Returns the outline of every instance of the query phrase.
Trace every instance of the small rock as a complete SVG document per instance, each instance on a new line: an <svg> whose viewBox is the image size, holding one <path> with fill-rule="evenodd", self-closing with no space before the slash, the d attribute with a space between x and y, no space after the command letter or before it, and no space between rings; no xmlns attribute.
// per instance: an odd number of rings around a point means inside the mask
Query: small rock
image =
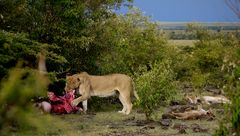
<svg viewBox="0 0 240 136"><path fill-rule="evenodd" d="M205 87L204 90L210 92L212 92L214 94L222 94L223 91L220 89L214 86L210 85L209 85Z"/></svg>
<svg viewBox="0 0 240 136"><path fill-rule="evenodd" d="M179 129L179 134L186 134L186 130L184 128L180 128L182 129Z"/></svg>
<svg viewBox="0 0 240 136"><path fill-rule="evenodd" d="M179 130L183 128L183 129L187 129L189 127L187 125L179 123L176 123L173 125L173 129L179 129Z"/></svg>
<svg viewBox="0 0 240 136"><path fill-rule="evenodd" d="M195 131L196 133L199 132L207 132L209 130L207 129L201 128L199 124L192 124L191 127L194 133Z"/></svg>
<svg viewBox="0 0 240 136"><path fill-rule="evenodd" d="M172 124L172 120L170 119L162 119L161 118L160 123L162 126L167 126L168 127Z"/></svg>

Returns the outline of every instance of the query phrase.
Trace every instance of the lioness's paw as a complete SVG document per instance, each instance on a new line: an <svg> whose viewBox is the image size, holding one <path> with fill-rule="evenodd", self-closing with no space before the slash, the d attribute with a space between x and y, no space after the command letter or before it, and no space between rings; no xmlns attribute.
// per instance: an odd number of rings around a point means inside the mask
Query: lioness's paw
<svg viewBox="0 0 240 136"><path fill-rule="evenodd" d="M124 114L126 112L122 111L118 111L118 113L123 113Z"/></svg>
<svg viewBox="0 0 240 136"><path fill-rule="evenodd" d="M126 115L128 114L124 111L118 111L118 113L120 113Z"/></svg>
<svg viewBox="0 0 240 136"><path fill-rule="evenodd" d="M73 100L71 104L73 105L71 106L77 106L78 105L78 101L77 100Z"/></svg>
<svg viewBox="0 0 240 136"><path fill-rule="evenodd" d="M126 115L129 115L131 113L129 112L125 112Z"/></svg>

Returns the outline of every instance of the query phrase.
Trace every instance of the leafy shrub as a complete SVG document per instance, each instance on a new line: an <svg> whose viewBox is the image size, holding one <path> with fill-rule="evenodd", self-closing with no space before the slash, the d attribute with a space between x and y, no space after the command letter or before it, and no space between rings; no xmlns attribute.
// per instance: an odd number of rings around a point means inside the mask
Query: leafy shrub
<svg viewBox="0 0 240 136"><path fill-rule="evenodd" d="M99 37L99 44L104 45L104 50L100 55L99 59L97 63L100 68L102 73L110 73L114 72L125 73L131 75L137 72L141 72L140 68L145 66L149 67L149 64L154 63L154 62L162 59L164 54L164 46L167 42L166 39L158 29L157 23L151 22L149 17L143 16L141 12L137 9L131 9L126 15L122 15L115 17L110 18L106 20L104 24L100 24L101 28L99 34L101 31L101 37Z"/></svg>
<svg viewBox="0 0 240 136"><path fill-rule="evenodd" d="M34 135L40 136L43 135L49 135L53 134L58 135L63 135L67 134L66 130L71 130L71 128L65 123L48 115L44 115L40 112L34 108L34 104L31 100L35 97L42 96L46 96L47 92L48 79L35 70L29 69L14 68L10 70L8 76L1 82L0 89L0 136L17 135L29 136Z"/></svg>
<svg viewBox="0 0 240 136"><path fill-rule="evenodd" d="M140 98L140 100L136 103L145 114L147 119L151 119L151 116L155 109L159 107L160 105L164 105L166 104L173 99L177 93L176 91L176 87L174 81L174 74L170 66L171 61L170 60L166 60L161 62L153 64L150 71L145 70L142 75L138 75L135 82L136 84L136 89Z"/></svg>
<svg viewBox="0 0 240 136"><path fill-rule="evenodd" d="M217 131L216 129L216 132L212 135L215 136L228 136L229 134L229 132L227 128L226 128L222 123Z"/></svg>
<svg viewBox="0 0 240 136"><path fill-rule="evenodd" d="M39 0L35 1L31 0L26 0L22 1L16 0L0 0L0 11L1 15L0 24L0 29L15 33L22 32L29 34L29 39L34 40L40 43L45 43L59 47L52 51L55 53L65 58L69 63L59 64L51 62L51 59L47 60L49 71L64 72L67 68L69 72L75 73L81 71L86 71L90 73L97 74L99 71L96 64L96 60L102 52L102 46L106 45L99 42L102 36L100 31L94 31L99 29L100 24L104 24L105 20L115 15L115 12L112 12L113 9L118 9L122 5L131 3L133 0L104 0L98 1L80 0L67 0L53 1ZM108 29L102 28L103 32ZM109 37L104 37L104 41Z"/></svg>
<svg viewBox="0 0 240 136"><path fill-rule="evenodd" d="M238 87L235 93L236 93L233 98L232 100L232 104L234 105L231 106L232 116L232 125L234 130L237 135L240 135L240 98L239 100L240 96L240 85L238 82L238 86L236 87Z"/></svg>
<svg viewBox="0 0 240 136"><path fill-rule="evenodd" d="M204 87L209 84L216 86L220 88L224 86L226 82L225 78L229 73L236 65L237 60L236 59L236 51L239 45L237 35L233 33L226 34L213 32L208 31L206 28L193 24L189 24L187 32L194 34L199 38L195 41L193 47L189 47L179 48L180 50L179 65L175 67L177 74L177 79L187 81L192 83L195 88L200 90Z"/></svg>
<svg viewBox="0 0 240 136"><path fill-rule="evenodd" d="M240 71L239 67L240 63L239 61L240 55L240 42L237 33L230 33L226 34L220 33L210 33L207 29L193 25L189 25L189 31L195 34L198 39L199 40L195 42L195 46L190 50L180 50L183 52L181 55L187 54L187 57L182 57L182 61L188 63L183 63L182 62L183 66L178 67L178 72L185 70L183 74L181 72L180 74L188 77L187 79L193 83L194 87L200 90L207 84L211 84L220 88L224 88L224 91L231 100L231 105L227 106L225 111L226 115L220 123L219 128L214 135L215 136L240 135L240 103L239 99L240 95L240 88L239 79ZM185 80L186 78L179 77L180 79Z"/></svg>
<svg viewBox="0 0 240 136"><path fill-rule="evenodd" d="M30 102L33 97L42 95L46 94L46 90L47 80L36 72L37 71L29 70L25 70L17 68L12 70L11 71L7 79L6 79L1 83L0 96L0 106L1 104L0 111L0 133L5 133L11 130L11 129L15 129L19 130L33 127L37 127L38 124L35 124L37 120L33 118L35 118L36 114L34 117L33 110L33 106L31 102Z"/></svg>
<svg viewBox="0 0 240 136"><path fill-rule="evenodd" d="M1 30L0 31L0 79L2 79L7 73L9 68L15 67L18 61L21 60L23 64L22 65L26 67L32 68L36 68L37 66L38 53L43 51L46 55L47 60L47 65L49 69L49 70L53 70L51 66L53 65L57 66L66 63L66 59L63 57L58 55L51 50L57 49L56 48L56 46L47 44L43 44L29 39L27 34L23 33L12 33Z"/></svg>
<svg viewBox="0 0 240 136"><path fill-rule="evenodd" d="M219 129L215 132L214 136L236 135L240 135L240 103L239 99L240 95L239 73L239 69L240 61L239 63L240 54L239 49L240 51L240 42L236 35L233 34L223 35L220 33L213 35L208 35L209 37L203 36L200 41L196 42L196 46L193 52L193 56L196 67L197 68L193 71L197 74L192 74L192 80L194 76L199 78L194 82L195 87L201 88L204 84L198 84L201 83L210 83L215 85L224 89L224 91L231 100L232 103L225 109L226 115L220 123Z"/></svg>

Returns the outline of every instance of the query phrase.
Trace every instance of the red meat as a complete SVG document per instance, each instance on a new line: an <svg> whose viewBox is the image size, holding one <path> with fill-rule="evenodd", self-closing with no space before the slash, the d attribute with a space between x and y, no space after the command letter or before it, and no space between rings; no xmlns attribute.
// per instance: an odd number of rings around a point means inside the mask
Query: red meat
<svg viewBox="0 0 240 136"><path fill-rule="evenodd" d="M67 113L73 113L78 111L82 111L82 109L80 107L72 106L71 103L74 99L74 94L75 90L72 90L70 91L63 96L57 96L52 92L48 92L48 97L51 103L52 109L50 110L54 113L60 114Z"/></svg>

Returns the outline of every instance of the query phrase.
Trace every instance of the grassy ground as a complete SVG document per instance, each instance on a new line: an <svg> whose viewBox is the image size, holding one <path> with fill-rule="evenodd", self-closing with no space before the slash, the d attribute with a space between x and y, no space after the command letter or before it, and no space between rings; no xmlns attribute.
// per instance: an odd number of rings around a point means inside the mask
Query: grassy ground
<svg viewBox="0 0 240 136"><path fill-rule="evenodd" d="M147 136L145 135L154 136L175 136L173 135L182 136L209 136L213 134L215 130L218 126L217 120L207 121L206 119L200 120L183 121L174 119L169 127L165 127L160 124L161 112L158 112L155 116L156 122L147 122L143 113L139 113L134 110L130 115L125 115L118 113L115 111L100 112L85 114L77 114L55 115L51 115L55 118L57 118L64 122L66 128L63 129L64 133L56 129L52 129L50 133L46 132L46 135L69 135L75 136L79 135L88 136L123 136L121 135L130 136ZM173 128L179 125L186 127L185 131L186 133L181 134L177 128ZM202 130L197 130L200 128ZM203 132L196 132L201 131Z"/></svg>

